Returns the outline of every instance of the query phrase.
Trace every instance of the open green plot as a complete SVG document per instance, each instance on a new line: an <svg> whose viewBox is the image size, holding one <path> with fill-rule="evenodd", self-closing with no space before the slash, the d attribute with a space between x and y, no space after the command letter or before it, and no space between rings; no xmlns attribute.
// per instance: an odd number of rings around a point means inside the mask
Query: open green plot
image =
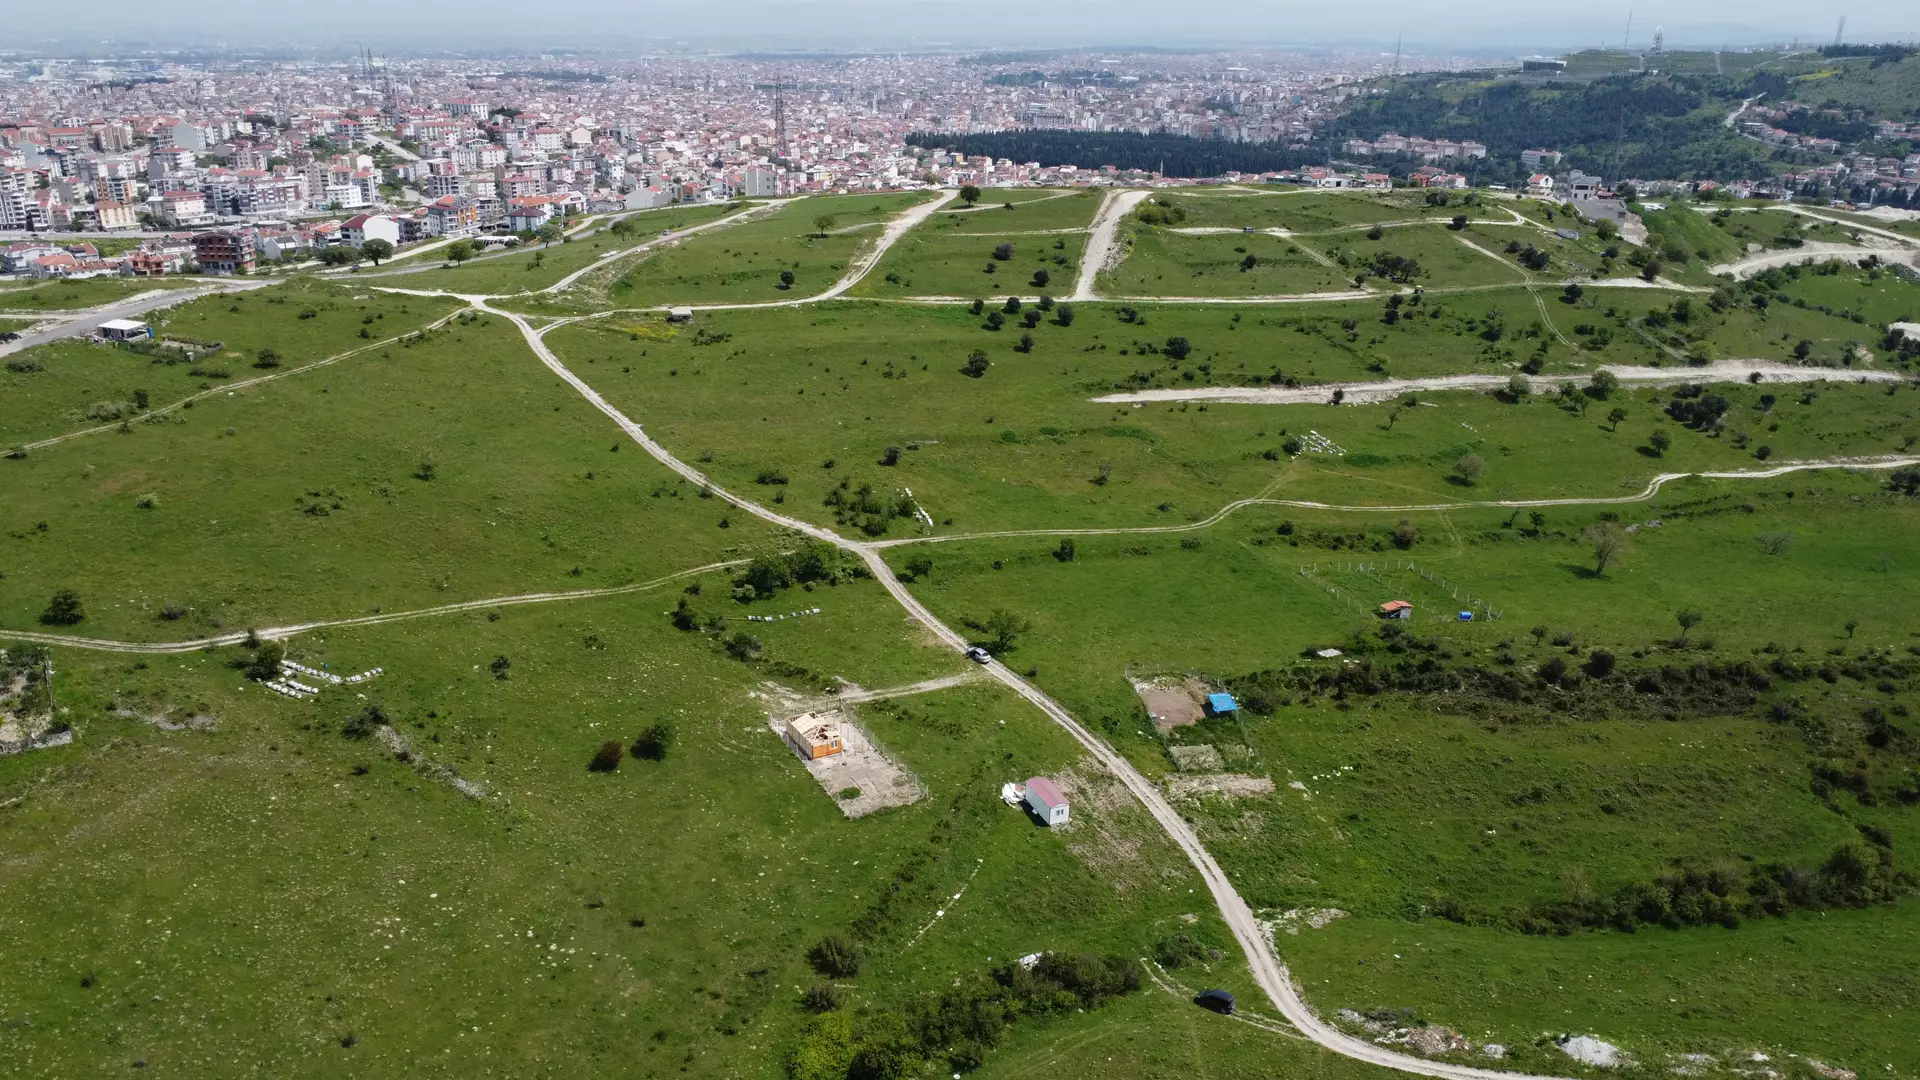
<svg viewBox="0 0 1920 1080"><path fill-rule="evenodd" d="M1157 228L1134 229L1123 262L1100 276L1099 287L1104 294L1122 296L1194 296L1225 297L1351 290L1352 282L1338 266L1330 266L1310 256L1301 246L1305 242L1264 234L1188 235Z"/></svg>
<svg viewBox="0 0 1920 1080"><path fill-rule="evenodd" d="M659 598L633 597L296 638L288 655L341 670L386 669L360 696L338 688L309 703L287 701L241 679L221 652L152 662L61 652L62 692L81 738L71 747L0 761L0 788L14 798L4 843L21 863L1 887L9 936L43 943L0 978L38 1022L8 1034L9 1057L36 1075L145 1067L207 1076L417 1070L423 1058L452 1071L578 1069L776 1077L810 1019L801 992L829 980L863 1027L917 997L1041 948L1137 956L1178 928L1222 940L1196 876L1138 808L1089 789L1073 831L1049 832L995 797L1007 776L1074 775L1081 752L1064 733L1002 691L964 688L859 709L860 723L926 790L922 801L850 822L767 725L765 687L777 662L876 686L957 664L950 651L912 645L877 608L898 612L871 582L816 590L807 600L825 611L791 638L767 629L763 660L731 660L711 635L674 630ZM613 773L587 771L595 747L664 720L674 734L664 761L628 759ZM856 975L821 976L806 955L830 933L854 938L866 956ZM1122 1001L1136 1018L1197 1009L1143 991ZM371 702L392 733L354 739L345 734ZM1016 1026L1017 1038L1050 1046L1044 1017ZM207 730L162 731L145 719L196 717ZM820 641L818 627L837 620L856 638Z"/></svg>
<svg viewBox="0 0 1920 1080"><path fill-rule="evenodd" d="M657 248L606 289L607 303L614 307L778 301L817 293L836 283L859 252L875 243L885 222L927 197L919 194L880 194L799 199L750 222L690 237L680 244Z"/></svg>
<svg viewBox="0 0 1920 1080"><path fill-rule="evenodd" d="M1250 672L1279 672L1277 693L1237 721L1176 730L1171 741L1220 746L1232 771L1273 778L1272 796L1197 798L1183 804L1250 904L1267 911L1335 909L1351 916L1275 940L1322 1012L1402 1010L1514 1048L1519 1066L1565 1071L1565 1061L1539 1031L1589 1031L1646 1060L1764 1046L1829 1060L1910 1063L1913 1051L1894 1034L1914 1022L1909 967L1871 954L1914 948L1911 902L1706 927L1526 934L1490 919L1658 878L1676 866L1822 865L1836 848L1867 843L1901 854L1920 837L1906 791L1913 751L1870 742L1872 719L1912 704L1905 649L1913 621L1879 600L1920 571L1897 552L1919 509L1875 477L1834 472L1750 483L1688 483L1616 516L1641 527L1605 575L1593 576L1584 533L1608 508L1544 507L1541 518L1497 510L1359 518L1278 507L1251 509L1204 530L1173 536L1080 537L1064 560L1053 536L896 549L893 562L929 555L914 588L943 618L963 622L1002 607L1030 621L1006 656L1156 776L1174 773L1128 681L1194 675L1215 686L1247 686ZM1383 633L1373 605L1411 596L1419 606L1405 636ZM1452 622L1457 595L1487 601L1503 616L1492 624ZM1820 769L1857 767L1865 795L1823 787ZM1735 691L1711 695L1700 665L1733 665ZM1356 664L1370 665L1375 677L1299 692ZM1616 675L1582 675L1599 650L1618 663ZM1478 679L1512 672L1518 692L1492 693ZM1760 682L1737 673L1777 659L1789 665ZM1868 1008L1888 1023L1862 1034L1855 1019ZM1697 626L1680 635L1675 612L1698 611ZM1346 654L1324 661L1305 652L1331 644ZM1403 523L1415 530L1406 550L1393 543ZM1541 675L1556 660L1572 678Z"/></svg>
<svg viewBox="0 0 1920 1080"><path fill-rule="evenodd" d="M1906 444L1909 429L1920 430L1920 408L1910 394L1888 396L1882 388L1841 382L1788 387L1719 383L1700 391L1728 402L1719 436L1679 424L1668 411L1678 395L1673 387L1625 392L1575 408L1546 393L1555 381L1541 378L1534 395L1521 405L1488 393L1425 393L1413 395L1416 404L1331 408L1313 405L1210 405L1211 423L1242 427L1241 410L1262 410L1270 431L1317 432L1347 452L1339 455L1306 451L1279 496L1349 504L1389 505L1503 499L1614 497L1639 493L1655 473L1760 468L1770 462L1898 453ZM1467 456L1480 457L1485 471L1471 483L1461 484L1452 469ZM1655 431L1669 440L1665 451L1655 449ZM1613 409L1625 414L1614 431ZM1150 404L1142 413L1170 407Z"/></svg>
<svg viewBox="0 0 1920 1080"><path fill-rule="evenodd" d="M1834 218L1851 225L1862 226L1862 230L1875 229L1896 233L1920 241L1920 220L1910 216L1884 217L1877 214L1858 213L1823 207L1812 211L1820 216Z"/></svg>
<svg viewBox="0 0 1920 1080"><path fill-rule="evenodd" d="M1156 197L1173 205L1183 219L1175 224L1192 227L1278 228L1297 233L1328 232L1392 221L1413 220L1446 221L1459 212L1474 217L1488 216L1489 210L1464 204L1460 198L1450 199L1451 205L1428 205L1424 192L1290 192L1236 197L1228 195L1186 195L1176 192Z"/></svg>
<svg viewBox="0 0 1920 1080"><path fill-rule="evenodd" d="M212 284L210 279L193 277L142 278L138 279L113 277L50 282L20 287L0 288L0 310L26 312L78 310L121 301L140 294Z"/></svg>
<svg viewBox="0 0 1920 1080"><path fill-rule="evenodd" d="M1030 331L1018 313L993 332L963 306L870 307L847 302L788 310L702 313L692 334L597 320L556 330L548 341L597 390L721 483L815 522L913 536L916 505L934 519L936 532L1059 525L1177 524L1258 492L1285 475L1287 437L1318 429L1350 452L1341 459L1305 453L1286 487L1306 498L1385 503L1617 493L1640 489L1655 472L1756 466L1761 445L1772 460L1897 451L1914 422L1911 391L1834 383L1800 406L1805 387L1714 386L1730 402L1721 438L1678 429L1662 458L1645 443L1674 395L1668 390L1620 391L1612 401L1580 395L1564 408L1547 398L1561 378L1585 386L1591 362L1644 362L1660 357L1625 327L1611 326L1606 344L1578 355L1551 341L1528 295L1518 290L1426 298L1389 326L1384 302L1213 311L1201 305L1077 305L1071 327L1046 312ZM1419 394L1419 407L1301 405L1099 404L1094 397L1135 389L1273 385L1481 371L1506 379L1544 343L1548 362L1530 404L1510 404L1484 393ZM1549 300L1546 305L1572 340L1596 341L1577 327L1606 324L1601 311ZM1472 490L1445 480L1456 459L1471 452L1486 458L1486 477ZM1666 294L1609 289L1604 302L1668 302ZM856 512L843 505L864 487L876 509ZM976 349L990 365L978 379L962 371ZM1177 361L1165 350L1177 336L1190 351ZM1607 418L1613 407L1628 413L1616 433Z"/></svg>
<svg viewBox="0 0 1920 1080"><path fill-rule="evenodd" d="M34 628L52 590L75 588L86 603L85 634L152 640L413 608L509 594L622 585L712 561L765 536L753 520L706 500L631 446L529 355L511 325L485 316L320 370L211 397L178 412L6 461L0 618L12 628Z"/></svg>
<svg viewBox="0 0 1920 1080"><path fill-rule="evenodd" d="M671 206L636 212L622 219L628 226L617 231L603 227L552 245L535 242L505 253L479 256L467 262L413 270L414 264L403 264L393 272L368 276L370 282L399 288L441 290L471 294L503 294L545 289L571 274L598 263L627 265L627 260L613 257L613 253L624 251L661 233L702 225L740 211L747 204L716 204L696 206ZM433 254L420 258L437 261Z"/></svg>
<svg viewBox="0 0 1920 1080"><path fill-rule="evenodd" d="M963 234L1000 234L1031 231L1086 229L1090 226L1102 200L1102 193L1095 189L1073 189L1062 191L1037 189L1019 193L1025 197L1015 200L990 190L983 192L980 203L970 208L959 202L950 203L920 227L921 231L936 234L945 231Z"/></svg>
<svg viewBox="0 0 1920 1080"><path fill-rule="evenodd" d="M882 297L927 296L991 297L996 295L1070 292L1085 244L1084 235L986 235L931 231L924 226L905 235L892 246L873 269L853 290L856 294Z"/></svg>
<svg viewBox="0 0 1920 1080"><path fill-rule="evenodd" d="M1471 228L1458 232L1439 225L1431 227L1384 229L1376 240L1369 233L1351 232L1309 240L1351 273L1368 273L1370 281L1385 277L1383 261L1397 257L1417 262L1419 271L1408 283L1430 289L1451 286L1475 286L1518 283L1525 279L1521 269L1498 255L1508 238L1505 234Z"/></svg>
<svg viewBox="0 0 1920 1080"><path fill-rule="evenodd" d="M1617 271L1603 253L1610 245L1599 243L1589 231L1582 231L1579 239L1569 240L1554 232L1531 226L1478 225L1475 232L1491 242L1475 240L1509 262L1520 263L1528 246L1548 255L1547 265L1530 271L1543 279L1558 280L1588 278L1613 272L1626 273L1624 266Z"/></svg>
<svg viewBox="0 0 1920 1080"><path fill-rule="evenodd" d="M264 290L202 298L147 317L161 346L184 345L137 352L133 347L66 339L7 356L0 378L0 444L8 447L111 421L139 419L143 414L222 385L268 375L419 330L457 309L455 301L356 291L305 278Z"/></svg>

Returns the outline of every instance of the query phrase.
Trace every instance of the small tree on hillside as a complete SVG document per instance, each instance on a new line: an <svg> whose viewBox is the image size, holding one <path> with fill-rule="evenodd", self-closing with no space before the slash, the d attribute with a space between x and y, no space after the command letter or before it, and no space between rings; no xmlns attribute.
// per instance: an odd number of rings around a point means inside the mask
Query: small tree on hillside
<svg viewBox="0 0 1920 1080"><path fill-rule="evenodd" d="M74 625L86 618L81 599L75 591L69 588L64 588L54 593L40 617L42 623L48 625Z"/></svg>
<svg viewBox="0 0 1920 1080"><path fill-rule="evenodd" d="M245 673L248 678L258 681L265 681L278 678L281 664L284 658L284 647L281 642L268 640L262 643L245 666Z"/></svg>
<svg viewBox="0 0 1920 1080"><path fill-rule="evenodd" d="M1691 630L1702 621L1703 616L1698 610L1684 609L1676 613L1675 617L1681 631L1678 640L1682 646L1686 643Z"/></svg>
<svg viewBox="0 0 1920 1080"><path fill-rule="evenodd" d="M1484 474L1485 466L1484 458L1476 454L1467 454L1455 461L1453 468L1453 474L1463 483L1471 485L1476 482Z"/></svg>
<svg viewBox="0 0 1920 1080"><path fill-rule="evenodd" d="M982 195L981 189L977 185L968 184L960 188L959 196L964 203L970 206L978 203Z"/></svg>
<svg viewBox="0 0 1920 1080"><path fill-rule="evenodd" d="M825 237L836 224L836 218L830 214L823 214L813 218L813 225L816 236Z"/></svg>
<svg viewBox="0 0 1920 1080"><path fill-rule="evenodd" d="M632 757L643 760L661 761L666 758L674 737L673 729L670 723L664 720L651 723L642 729L631 748Z"/></svg>
<svg viewBox="0 0 1920 1080"><path fill-rule="evenodd" d="M1626 533L1616 522L1600 522L1589 528L1587 534L1596 566L1595 575L1603 575L1607 567L1619 557L1626 547Z"/></svg>
<svg viewBox="0 0 1920 1080"><path fill-rule="evenodd" d="M374 238L366 241L360 248L361 254L377 267L381 262L392 257L395 248L392 243L383 239Z"/></svg>
<svg viewBox="0 0 1920 1080"><path fill-rule="evenodd" d="M984 622L983 628L990 636L993 652L1002 652L1011 648L1018 637L1031 627L1028 621L1004 609L995 609Z"/></svg>

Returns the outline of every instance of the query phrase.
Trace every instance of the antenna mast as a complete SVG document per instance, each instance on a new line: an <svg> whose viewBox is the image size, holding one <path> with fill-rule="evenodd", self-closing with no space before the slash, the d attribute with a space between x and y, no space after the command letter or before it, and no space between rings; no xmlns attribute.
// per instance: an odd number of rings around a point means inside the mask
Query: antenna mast
<svg viewBox="0 0 1920 1080"><path fill-rule="evenodd" d="M777 74L773 107L775 151L779 158L784 161L789 159L787 143L787 131L784 98L784 84L787 76Z"/></svg>
<svg viewBox="0 0 1920 1080"><path fill-rule="evenodd" d="M1836 48L1842 44L1843 36L1847 18L1843 15L1839 18L1834 39L1833 44Z"/></svg>

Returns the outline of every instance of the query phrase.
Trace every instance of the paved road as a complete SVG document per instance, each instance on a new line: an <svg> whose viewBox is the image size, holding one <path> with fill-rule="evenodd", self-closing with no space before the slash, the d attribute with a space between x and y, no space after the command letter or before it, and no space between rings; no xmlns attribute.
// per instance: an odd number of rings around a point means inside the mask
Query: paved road
<svg viewBox="0 0 1920 1080"><path fill-rule="evenodd" d="M90 332L104 321L141 316L155 310L220 292L238 292L261 288L277 283L271 280L229 279L216 284L160 290L157 295L147 295L90 309L46 313L46 317L64 319L59 325L23 334L19 340L0 345L1 356L54 341Z"/></svg>

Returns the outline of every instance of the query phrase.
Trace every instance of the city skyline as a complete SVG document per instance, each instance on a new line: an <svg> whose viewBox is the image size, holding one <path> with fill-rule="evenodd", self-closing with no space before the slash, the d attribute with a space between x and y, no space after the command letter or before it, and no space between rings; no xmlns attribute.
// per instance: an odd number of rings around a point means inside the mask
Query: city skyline
<svg viewBox="0 0 1920 1080"><path fill-rule="evenodd" d="M1139 3L1083 3L1037 9L1004 1L892 3L875 0L758 0L733 6L723 27L698 9L638 8L621 0L591 0L559 26L529 26L509 4L416 3L372 21L344 23L317 9L288 8L268 23L219 4L164 11L124 0L92 6L84 33L52 9L28 9L13 17L14 51L47 47L92 52L128 45L271 48L296 37L307 48L367 43L401 53L540 48L604 53L787 50L826 52L1000 50L1152 46L1187 49L1307 46L1392 49L1395 43L1479 54L1513 49L1645 45L1659 26L1670 47L1737 48L1799 40L1806 44L1831 40L1843 15L1848 40L1912 40L1920 29L1912 8L1885 0L1816 12L1779 0L1743 5L1733 18L1724 6L1693 2L1550 14L1533 5L1504 0L1437 18L1388 18L1358 29L1337 10L1293 1L1248 7L1209 0L1183 6L1174 21L1163 10ZM432 48L421 48L419 33L430 28Z"/></svg>

